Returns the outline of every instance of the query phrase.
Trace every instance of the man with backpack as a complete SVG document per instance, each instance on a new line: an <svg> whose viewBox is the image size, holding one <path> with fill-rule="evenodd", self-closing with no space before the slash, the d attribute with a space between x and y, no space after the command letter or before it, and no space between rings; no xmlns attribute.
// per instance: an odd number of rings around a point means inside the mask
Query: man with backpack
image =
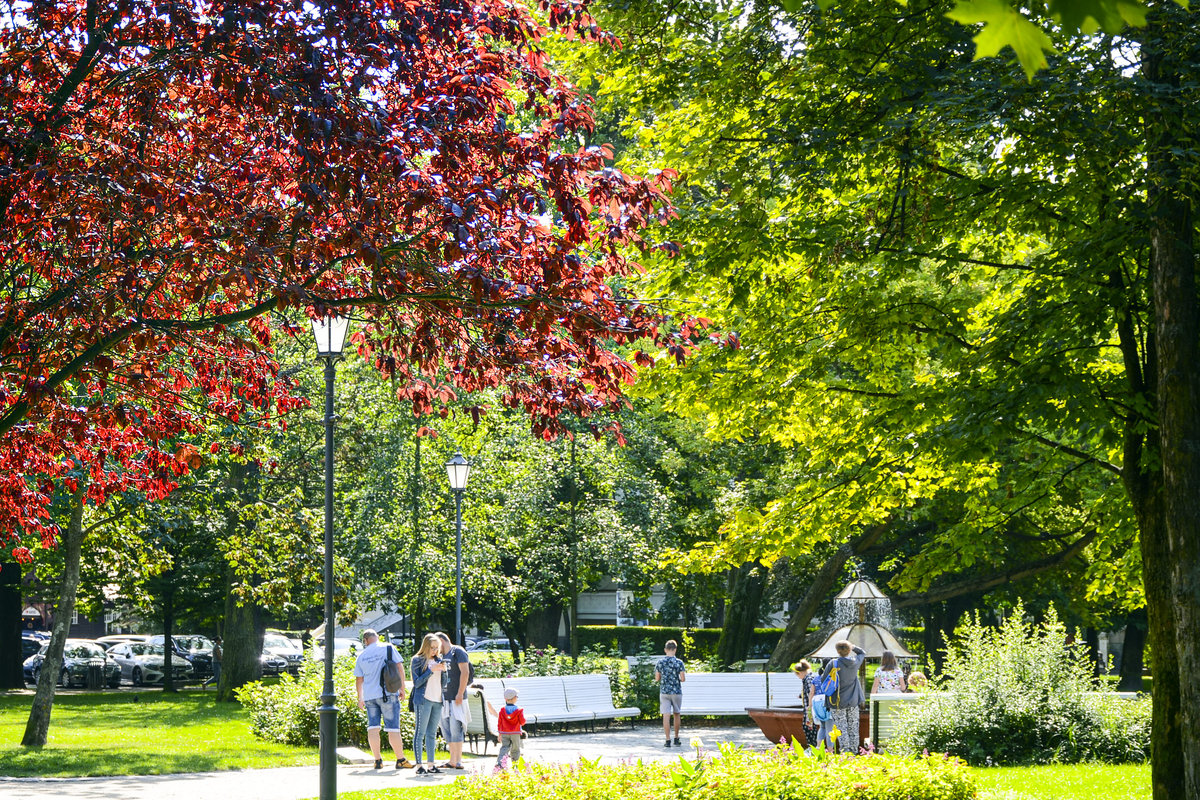
<svg viewBox="0 0 1200 800"><path fill-rule="evenodd" d="M865 651L845 639L834 644L838 657L826 660L819 677L816 692L823 700L824 709L828 711L828 718L820 723L819 739L824 741L827 750L832 751L835 738L842 752L857 754L859 749L859 710L865 699L858 672L865 658ZM834 728L838 732L836 737L832 735Z"/></svg>
<svg viewBox="0 0 1200 800"><path fill-rule="evenodd" d="M359 707L365 710L368 718L367 735L376 770L382 768L380 729L388 733L389 742L396 756L395 769L406 769L415 766L405 758L400 725L400 712L405 700L405 675L399 654L391 644L380 642L376 631L369 629L362 632L363 649L357 657L353 671Z"/></svg>

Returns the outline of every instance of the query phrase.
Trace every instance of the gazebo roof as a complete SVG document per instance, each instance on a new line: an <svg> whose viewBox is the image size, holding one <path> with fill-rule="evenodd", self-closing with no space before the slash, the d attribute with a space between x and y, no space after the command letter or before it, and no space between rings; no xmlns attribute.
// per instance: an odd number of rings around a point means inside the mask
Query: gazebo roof
<svg viewBox="0 0 1200 800"><path fill-rule="evenodd" d="M881 600L886 598L877 585L869 579L860 578L850 583L837 595L836 600Z"/></svg>
<svg viewBox="0 0 1200 800"><path fill-rule="evenodd" d="M808 655L809 658L832 658L838 655L835 648L835 643L844 639L863 649L869 658L879 658L885 650L889 650L898 658L916 658L916 655L907 650L891 632L882 626L864 622L858 622L853 624L840 627L831 633L819 647Z"/></svg>

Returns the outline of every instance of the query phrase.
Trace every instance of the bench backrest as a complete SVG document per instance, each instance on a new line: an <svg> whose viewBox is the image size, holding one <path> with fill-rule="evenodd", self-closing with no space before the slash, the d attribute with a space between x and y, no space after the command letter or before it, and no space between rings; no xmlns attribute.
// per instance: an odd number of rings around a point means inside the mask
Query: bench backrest
<svg viewBox="0 0 1200 800"><path fill-rule="evenodd" d="M800 706L802 702L799 696L804 689L804 682L795 673L790 672L768 673L768 705L772 707L783 706Z"/></svg>
<svg viewBox="0 0 1200 800"><path fill-rule="evenodd" d="M562 677L568 708L573 711L577 710L602 712L616 710L613 702L609 676L602 674L589 674L587 675L571 675Z"/></svg>
<svg viewBox="0 0 1200 800"><path fill-rule="evenodd" d="M466 701L471 715L471 719L466 728L466 734L474 736L484 736L491 730L495 730L495 725L490 723L489 718L481 689L468 688L466 695Z"/></svg>
<svg viewBox="0 0 1200 800"><path fill-rule="evenodd" d="M546 715L556 713L565 713L570 710L567 705L566 696L562 678L555 676L539 677L507 678L503 680L504 688L515 688L519 693L518 705L534 715Z"/></svg>
<svg viewBox="0 0 1200 800"><path fill-rule="evenodd" d="M682 709L684 713L745 714L746 707L763 707L767 702L767 682L765 673L688 673L682 687L683 691Z"/></svg>
<svg viewBox="0 0 1200 800"><path fill-rule="evenodd" d="M504 705L503 692L503 683L501 679L497 678L484 678L482 679L476 679L475 683L481 686L484 699L498 709Z"/></svg>

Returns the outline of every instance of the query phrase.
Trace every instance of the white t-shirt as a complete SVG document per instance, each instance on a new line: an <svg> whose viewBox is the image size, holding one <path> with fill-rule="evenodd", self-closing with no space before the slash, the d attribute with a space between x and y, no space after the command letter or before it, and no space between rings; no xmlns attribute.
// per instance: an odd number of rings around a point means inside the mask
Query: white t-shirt
<svg viewBox="0 0 1200 800"><path fill-rule="evenodd" d="M368 700L382 698L384 694L383 688L380 683L380 674L386 659L388 650L392 652L392 661L399 662L400 657L394 646L381 642L377 639L361 651L357 657L353 673L355 677L363 677L363 700Z"/></svg>

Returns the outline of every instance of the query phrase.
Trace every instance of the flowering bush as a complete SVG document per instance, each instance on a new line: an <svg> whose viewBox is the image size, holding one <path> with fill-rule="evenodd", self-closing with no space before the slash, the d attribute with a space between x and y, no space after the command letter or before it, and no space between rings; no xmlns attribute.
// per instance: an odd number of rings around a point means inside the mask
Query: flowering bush
<svg viewBox="0 0 1200 800"><path fill-rule="evenodd" d="M945 674L940 682L944 691L931 691L920 701L901 708L897 738L888 743L892 750L903 753L934 751L951 753L973 764L1016 764L1091 761L1121 762L1146 760L1149 756L1150 699L1132 700L1117 698L1108 683L1095 680L1083 647L1069 643L1065 629L1051 610L1042 626L1025 623L1020 605L998 629L987 628L975 620L968 622L948 649Z"/></svg>
<svg viewBox="0 0 1200 800"><path fill-rule="evenodd" d="M479 778L457 781L453 800L510 800L515 796L527 800L627 800L631 797L648 798L684 796L691 800L947 800L972 800L979 795L969 769L959 760L946 757L847 756L809 755L783 746L762 755L730 745L722 747L718 758L681 758L678 762L634 763L600 767L597 762L585 760L568 767L528 763L528 771L506 772L493 779Z"/></svg>
<svg viewBox="0 0 1200 800"><path fill-rule="evenodd" d="M236 690L236 697L249 712L252 733L262 739L290 745L314 745L319 743L319 709L323 680L323 663L306 661L298 676L284 675L275 683L253 682ZM358 707L353 673L354 657L344 656L335 660L334 677L336 700L339 744L352 744L362 747L367 745L366 731L367 721L366 713ZM401 712L401 731L411 732L415 726L414 715L405 708Z"/></svg>

